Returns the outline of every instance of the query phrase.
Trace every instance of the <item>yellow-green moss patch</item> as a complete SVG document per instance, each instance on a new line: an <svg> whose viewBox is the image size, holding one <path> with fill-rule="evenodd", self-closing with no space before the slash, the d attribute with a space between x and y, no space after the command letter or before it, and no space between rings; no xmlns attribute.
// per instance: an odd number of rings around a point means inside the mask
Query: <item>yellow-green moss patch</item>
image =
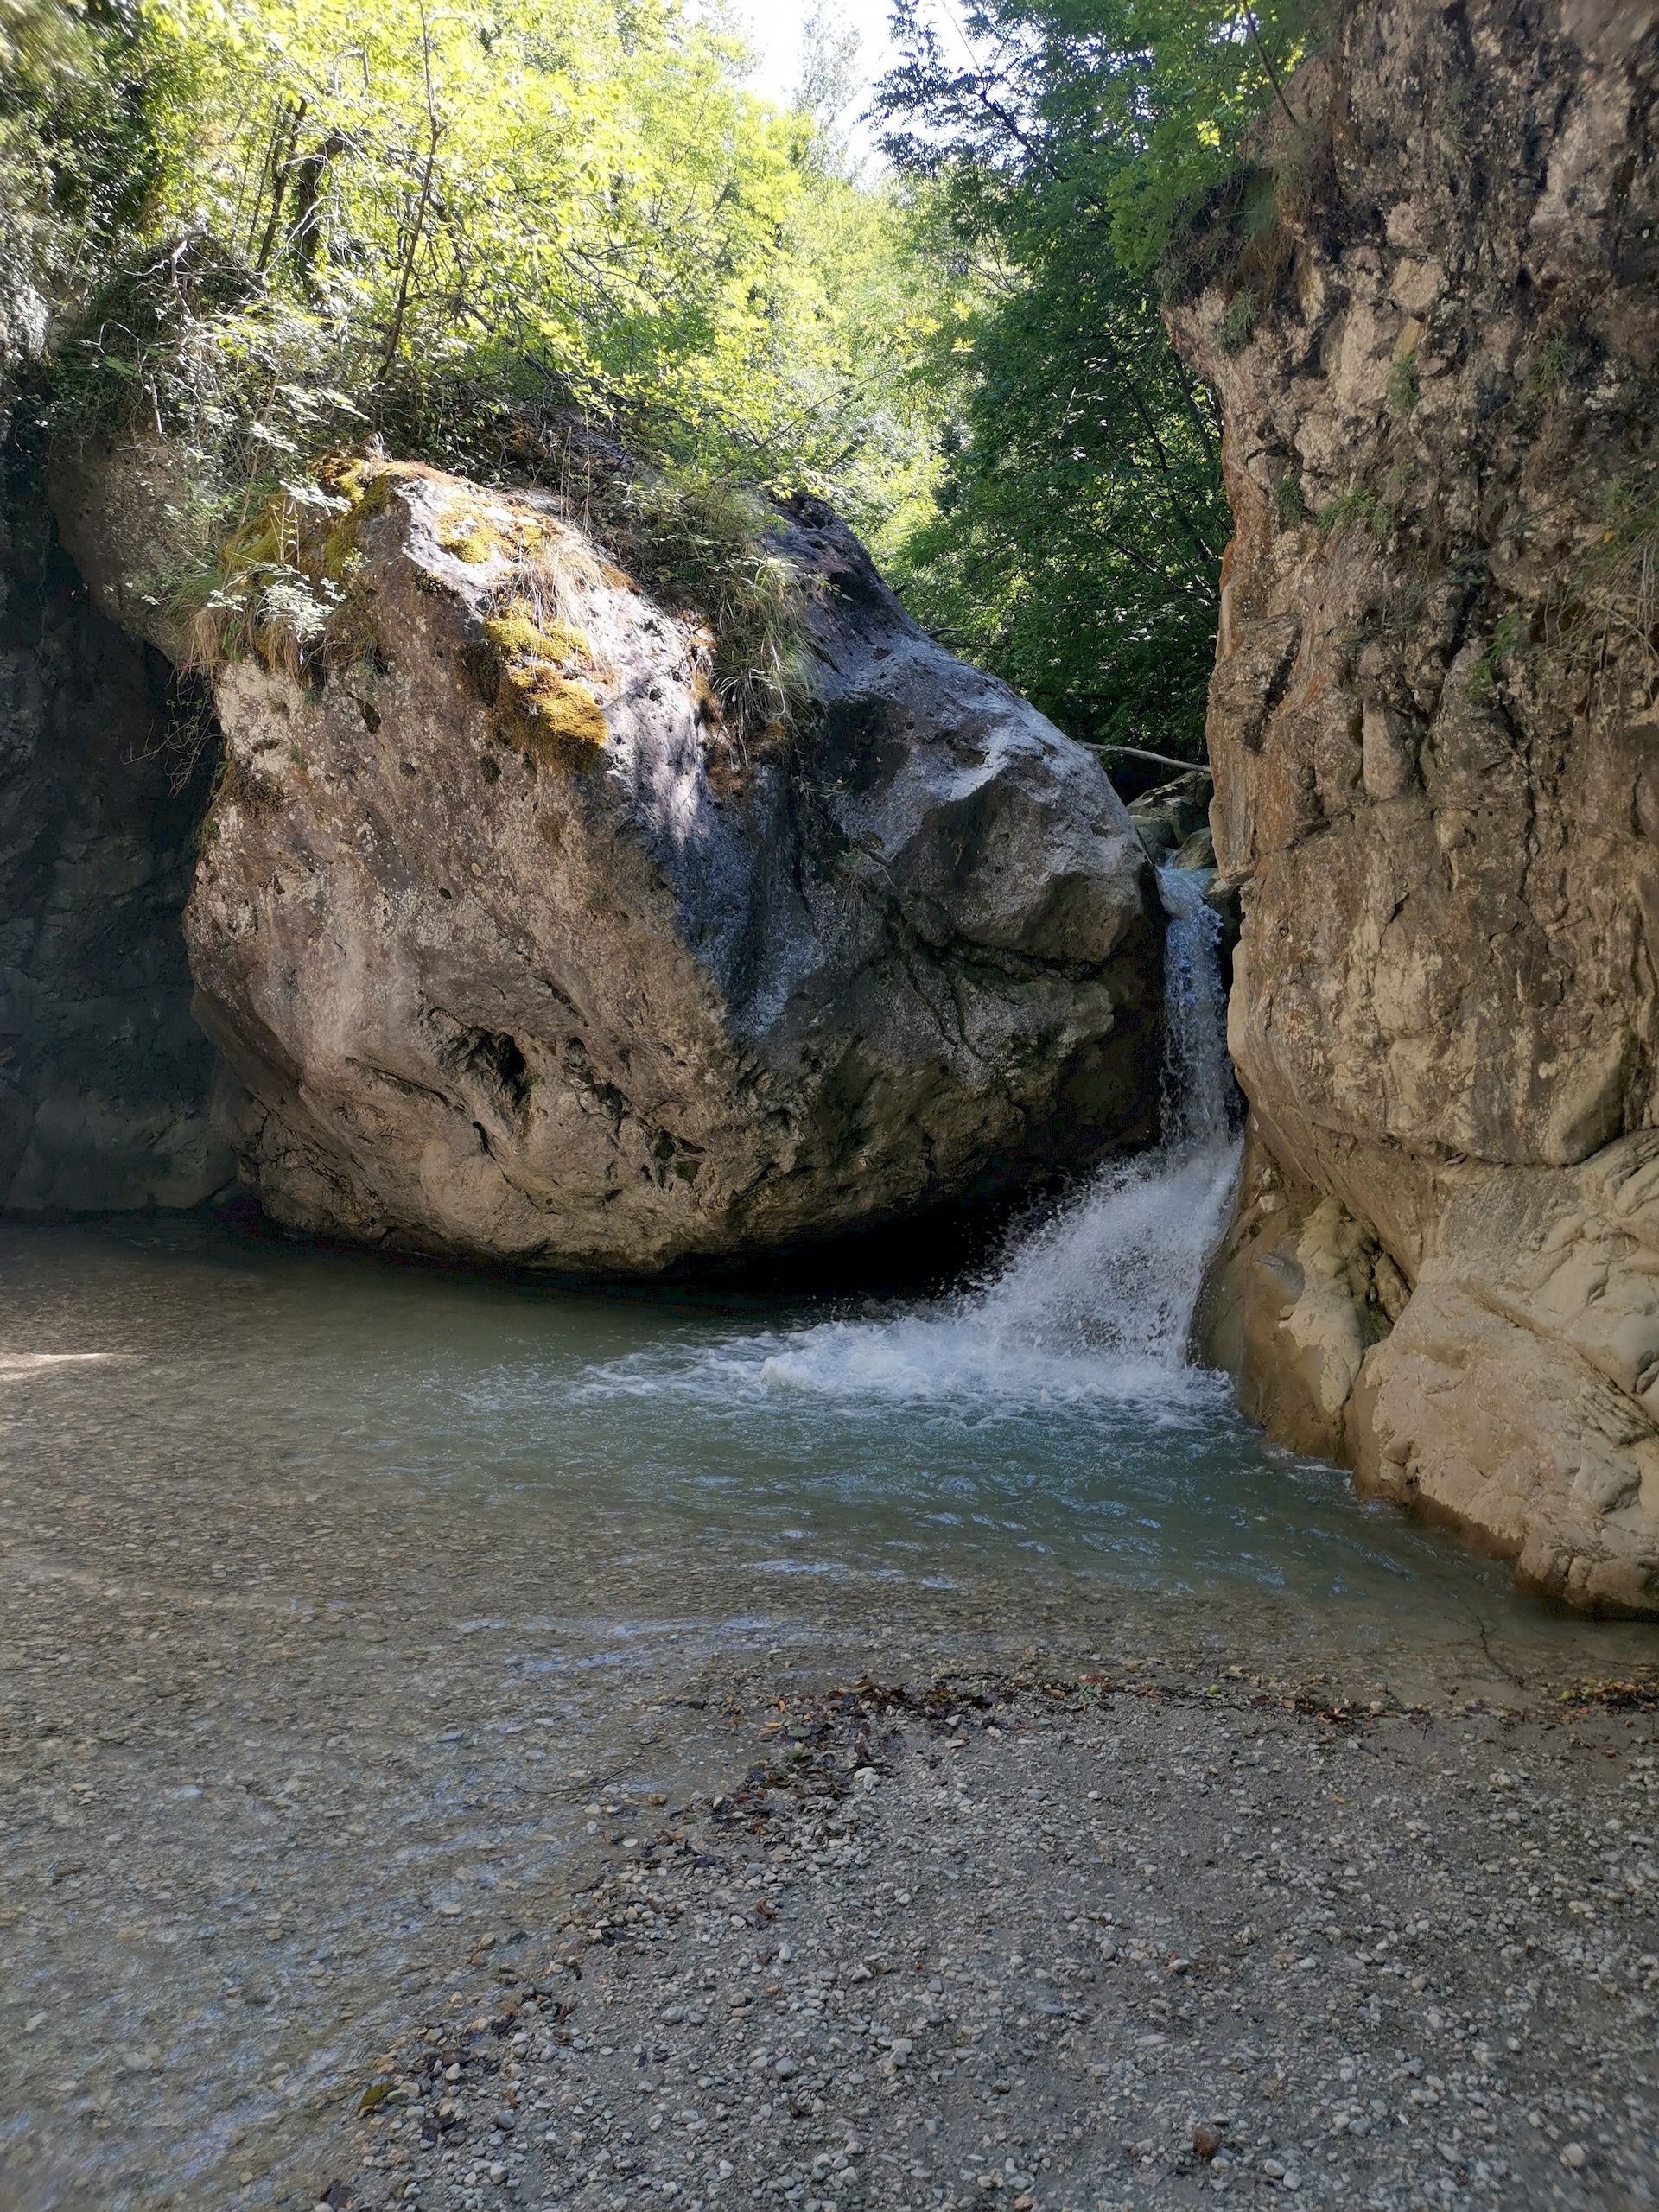
<svg viewBox="0 0 1659 2212"><path fill-rule="evenodd" d="M390 505L397 473L385 465L339 455L322 464L315 488L284 486L244 521L221 545L213 574L195 580L188 626L188 664L207 671L252 653L272 671L315 680L325 672L375 660L378 641L372 600L356 581L362 564L360 534L364 524Z"/></svg>
<svg viewBox="0 0 1659 2212"><path fill-rule="evenodd" d="M462 563L470 565L482 565L493 558L499 549L498 541L480 524L463 531L446 534L439 540L443 547Z"/></svg>
<svg viewBox="0 0 1659 2212"><path fill-rule="evenodd" d="M485 621L485 635L505 662L539 659L566 666L590 665L594 657L588 636L577 626L557 618L538 621L535 610L526 601L514 601Z"/></svg>
<svg viewBox="0 0 1659 2212"><path fill-rule="evenodd" d="M548 532L538 518L527 513L484 507L474 496L455 492L446 499L435 520L439 545L465 564L480 566L497 559L521 564L537 557L547 542Z"/></svg>
<svg viewBox="0 0 1659 2212"><path fill-rule="evenodd" d="M593 691L581 681L567 677L543 663L512 664L503 671L493 716L498 734L536 762L570 772L594 766L607 734L603 710Z"/></svg>
<svg viewBox="0 0 1659 2212"><path fill-rule="evenodd" d="M327 533L321 550L321 573L336 581L346 581L354 573L361 561L361 531L365 523L388 512L396 483L391 473L363 461L352 461L323 474L324 488L350 503Z"/></svg>
<svg viewBox="0 0 1659 2212"><path fill-rule="evenodd" d="M497 558L509 557L518 551L521 532L511 524L504 524L499 516L485 512L474 500L456 493L447 500L436 517L436 535L441 547L466 565L483 565Z"/></svg>

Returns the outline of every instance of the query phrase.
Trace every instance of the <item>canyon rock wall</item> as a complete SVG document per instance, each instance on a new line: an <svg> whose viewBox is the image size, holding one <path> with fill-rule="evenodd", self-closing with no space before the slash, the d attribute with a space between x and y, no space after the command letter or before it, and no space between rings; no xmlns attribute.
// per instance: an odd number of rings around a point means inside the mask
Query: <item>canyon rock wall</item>
<svg viewBox="0 0 1659 2212"><path fill-rule="evenodd" d="M16 383L45 339L47 304L23 287L0 299L0 1209L29 1211L192 1205L229 1181L233 1163L208 1124L213 1051L189 1014L192 991L180 925L212 763L210 744L170 691L164 664L96 609L56 538L40 473L25 441L8 436Z"/></svg>
<svg viewBox="0 0 1659 2212"><path fill-rule="evenodd" d="M1243 903L1229 1037L1253 1117L1242 1209L1207 1299L1209 1349L1239 1370L1243 1402L1289 1443L1345 1457L1369 1487L1436 1514L1511 1558L1528 1586L1592 1609L1659 1611L1659 175L1652 124L1659 85L1659 10L1651 0L1370 0L1345 8L1266 129L1256 162L1188 247L1189 298L1174 314L1177 342L1221 395L1234 521L1209 715L1217 866Z"/></svg>
<svg viewBox="0 0 1659 2212"><path fill-rule="evenodd" d="M219 664L214 688L226 751L185 921L199 1016L241 1086L226 1125L245 1176L276 1217L315 1232L537 1267L642 1272L791 1247L1038 1178L1147 1134L1155 1101L1161 920L1146 858L1101 767L1005 686L957 661L911 624L848 531L816 504L796 503L778 543L804 576L816 696L797 733L737 734L710 683L710 633L638 588L550 497L493 492L418 468L365 464L318 555L334 609L303 658L271 636ZM143 484L98 486L118 459L96 455L59 478L60 512L95 580L97 514L142 512Z"/></svg>

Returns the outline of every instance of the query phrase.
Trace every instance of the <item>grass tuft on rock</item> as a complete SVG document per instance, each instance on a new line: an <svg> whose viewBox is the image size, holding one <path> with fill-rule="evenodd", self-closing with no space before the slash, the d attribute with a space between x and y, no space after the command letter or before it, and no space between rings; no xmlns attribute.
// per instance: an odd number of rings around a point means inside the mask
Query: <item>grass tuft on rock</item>
<svg viewBox="0 0 1659 2212"><path fill-rule="evenodd" d="M372 605L357 586L362 528L391 504L396 471L370 472L356 462L320 468L317 482L283 482L268 490L214 550L174 573L168 602L184 632L184 666L208 676L227 663L252 657L298 681L373 659L378 649Z"/></svg>
<svg viewBox="0 0 1659 2212"><path fill-rule="evenodd" d="M757 493L724 479L704 478L677 483L664 480L629 483L617 505L610 535L626 557L671 604L702 614L709 631L708 678L722 716L740 738L779 741L802 727L816 690L808 638L809 585L780 543L782 524Z"/></svg>

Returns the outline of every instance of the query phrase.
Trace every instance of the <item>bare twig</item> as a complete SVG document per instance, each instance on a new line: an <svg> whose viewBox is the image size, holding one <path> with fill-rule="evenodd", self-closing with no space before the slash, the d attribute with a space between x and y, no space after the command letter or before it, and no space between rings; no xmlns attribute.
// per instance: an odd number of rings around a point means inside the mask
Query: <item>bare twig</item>
<svg viewBox="0 0 1659 2212"><path fill-rule="evenodd" d="M1155 752L1112 741L1084 741L1091 744L1099 751L1122 753L1138 759L1173 768L1184 773L1209 772L1205 763L1182 760Z"/></svg>

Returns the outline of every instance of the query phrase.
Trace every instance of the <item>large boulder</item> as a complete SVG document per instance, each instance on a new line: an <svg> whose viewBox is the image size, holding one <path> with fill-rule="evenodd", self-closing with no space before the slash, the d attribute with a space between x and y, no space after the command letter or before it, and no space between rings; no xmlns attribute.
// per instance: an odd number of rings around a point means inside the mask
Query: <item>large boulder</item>
<svg viewBox="0 0 1659 2212"><path fill-rule="evenodd" d="M1229 1039L1254 1117L1246 1200L1210 1299L1211 1344L1241 1366L1243 1399L1289 1440L1342 1452L1371 1484L1447 1518L1513 1558L1529 1586L1595 1608L1659 1611L1659 1255L1644 1194L1659 1088L1659 648L1651 585L1659 534L1659 170L1652 125L1659 73L1656 0L1351 0L1266 136L1235 225L1197 242L1198 289L1175 317L1178 341L1220 393L1236 536L1227 556L1209 722L1217 864L1243 906Z"/></svg>
<svg viewBox="0 0 1659 2212"><path fill-rule="evenodd" d="M323 556L333 611L303 653L266 635L214 677L226 756L185 919L200 1017L240 1085L227 1126L243 1173L276 1217L312 1231L549 1268L645 1272L791 1246L1045 1176L1146 1135L1154 1108L1160 924L1147 862L1102 768L1004 685L954 659L910 622L845 527L810 501L782 516L776 550L804 580L815 694L794 732L734 728L711 681L710 632L639 588L550 496L491 491L426 470L378 464L357 471Z"/></svg>

